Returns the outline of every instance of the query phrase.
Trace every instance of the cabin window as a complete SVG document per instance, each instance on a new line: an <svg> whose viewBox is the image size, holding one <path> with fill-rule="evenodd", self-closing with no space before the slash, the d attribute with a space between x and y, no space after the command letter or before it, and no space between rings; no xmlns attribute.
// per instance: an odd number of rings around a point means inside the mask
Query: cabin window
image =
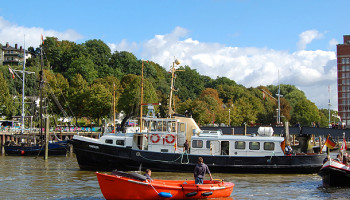
<svg viewBox="0 0 350 200"><path fill-rule="evenodd" d="M116 140L116 145L124 146L124 140Z"/></svg>
<svg viewBox="0 0 350 200"><path fill-rule="evenodd" d="M260 142L249 142L249 149L252 150L259 150L260 148Z"/></svg>
<svg viewBox="0 0 350 200"><path fill-rule="evenodd" d="M275 144L272 142L264 142L264 150L272 150L273 152Z"/></svg>
<svg viewBox="0 0 350 200"><path fill-rule="evenodd" d="M107 139L106 138L105 143L109 144L113 144L113 140L109 139Z"/></svg>
<svg viewBox="0 0 350 200"><path fill-rule="evenodd" d="M195 148L203 148L203 141L201 140L193 140L192 143L192 147Z"/></svg>
<svg viewBox="0 0 350 200"><path fill-rule="evenodd" d="M209 149L210 149L210 141L206 141L206 148Z"/></svg>
<svg viewBox="0 0 350 200"><path fill-rule="evenodd" d="M245 142L243 141L236 141L235 144L235 149L245 149Z"/></svg>

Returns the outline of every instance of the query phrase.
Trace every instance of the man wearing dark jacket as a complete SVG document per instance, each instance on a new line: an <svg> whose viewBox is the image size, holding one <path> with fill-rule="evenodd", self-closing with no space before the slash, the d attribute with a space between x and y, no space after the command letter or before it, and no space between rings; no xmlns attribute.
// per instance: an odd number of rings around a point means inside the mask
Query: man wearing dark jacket
<svg viewBox="0 0 350 200"><path fill-rule="evenodd" d="M212 178L212 176L207 165L203 163L203 159L204 158L200 157L198 158L198 162L195 167L194 172L195 184L203 184L203 180L205 176L206 173L208 173L210 177L210 180L214 180Z"/></svg>

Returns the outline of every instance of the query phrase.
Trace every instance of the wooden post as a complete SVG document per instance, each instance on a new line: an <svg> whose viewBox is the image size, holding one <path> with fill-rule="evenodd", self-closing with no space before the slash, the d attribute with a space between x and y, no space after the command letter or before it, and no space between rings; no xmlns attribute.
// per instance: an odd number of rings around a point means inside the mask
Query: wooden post
<svg viewBox="0 0 350 200"><path fill-rule="evenodd" d="M287 145L288 141L290 144L289 135L289 131L288 122L285 122L285 128L284 126L285 130L285 141Z"/></svg>
<svg viewBox="0 0 350 200"><path fill-rule="evenodd" d="M45 133L45 155L44 160L48 160L48 153L49 137L49 119L47 116L46 120Z"/></svg>
<svg viewBox="0 0 350 200"><path fill-rule="evenodd" d="M5 143L5 138L6 138L5 134L2 135L1 148L1 152L3 156L5 153L4 147Z"/></svg>

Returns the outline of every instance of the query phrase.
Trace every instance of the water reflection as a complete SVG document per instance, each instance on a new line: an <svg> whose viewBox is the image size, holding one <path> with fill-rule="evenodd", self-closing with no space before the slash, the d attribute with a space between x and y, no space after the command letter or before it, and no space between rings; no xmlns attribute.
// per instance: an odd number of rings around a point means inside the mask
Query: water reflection
<svg viewBox="0 0 350 200"><path fill-rule="evenodd" d="M95 172L91 171L80 171L74 155L70 155L66 157L50 157L47 162L41 158L27 157L22 157L0 156L0 198L3 199L99 199L104 199L97 182ZM212 175L214 179L223 179L226 181L234 182L235 186L230 198L225 199L314 199L343 199L350 198L350 190L347 188L330 188L326 189L322 187L322 180L317 174L307 175L277 175L255 174L223 174L217 173ZM193 179L193 173L176 173L152 172L152 177L158 179L174 179L188 180Z"/></svg>

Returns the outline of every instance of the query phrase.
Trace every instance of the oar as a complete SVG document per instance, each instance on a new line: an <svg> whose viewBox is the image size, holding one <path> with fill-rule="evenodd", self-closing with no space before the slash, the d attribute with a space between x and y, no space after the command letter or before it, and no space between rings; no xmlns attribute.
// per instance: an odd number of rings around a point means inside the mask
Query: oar
<svg viewBox="0 0 350 200"><path fill-rule="evenodd" d="M163 192L159 192L155 189L151 183L151 181L149 181L149 183L151 186L160 197L167 198L171 198L172 196L172 194L171 193Z"/></svg>

